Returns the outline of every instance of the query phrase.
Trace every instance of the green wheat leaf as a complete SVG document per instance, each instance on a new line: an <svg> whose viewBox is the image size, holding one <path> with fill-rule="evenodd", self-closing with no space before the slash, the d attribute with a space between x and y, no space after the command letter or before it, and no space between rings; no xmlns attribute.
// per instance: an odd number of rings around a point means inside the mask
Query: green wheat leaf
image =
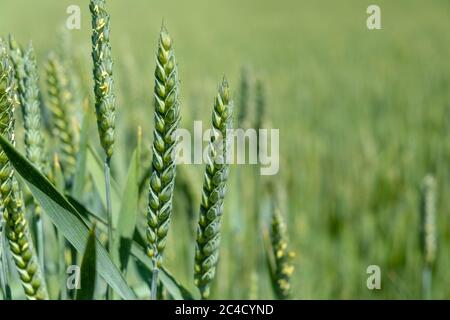
<svg viewBox="0 0 450 320"><path fill-rule="evenodd" d="M80 282L80 288L77 292L76 296L76 300L93 300L94 296L97 270L96 269L96 228L95 223L90 231L89 236L83 256L81 265Z"/></svg>
<svg viewBox="0 0 450 320"><path fill-rule="evenodd" d="M54 186L27 160L4 138L0 136L0 144L12 164L25 181L34 196L39 202L47 214L58 229L75 248L79 252L83 252L85 248L89 234L89 229L80 214ZM124 299L134 299L135 295L129 287L118 269L117 269L103 246L97 240L97 268L99 273L110 286Z"/></svg>

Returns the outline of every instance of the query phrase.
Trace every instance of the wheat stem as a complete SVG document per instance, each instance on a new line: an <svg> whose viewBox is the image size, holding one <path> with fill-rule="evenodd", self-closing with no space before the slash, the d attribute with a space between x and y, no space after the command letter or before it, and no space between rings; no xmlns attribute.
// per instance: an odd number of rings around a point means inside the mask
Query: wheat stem
<svg viewBox="0 0 450 320"><path fill-rule="evenodd" d="M152 278L151 285L151 300L156 300L157 298L157 285L159 270L157 266L156 259L154 259L153 262Z"/></svg>

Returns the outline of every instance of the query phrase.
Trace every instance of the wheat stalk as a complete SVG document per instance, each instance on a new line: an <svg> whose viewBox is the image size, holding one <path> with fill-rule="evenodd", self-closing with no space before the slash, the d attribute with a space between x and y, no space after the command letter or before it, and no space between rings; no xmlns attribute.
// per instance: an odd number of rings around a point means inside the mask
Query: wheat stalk
<svg viewBox="0 0 450 320"><path fill-rule="evenodd" d="M428 175L423 179L421 194L421 206L420 210L421 216L421 225L420 236L424 267L423 272L423 296L428 299L431 299L432 279L432 270L435 264L437 248L436 233L436 202L436 185L434 177L432 175Z"/></svg>
<svg viewBox="0 0 450 320"><path fill-rule="evenodd" d="M47 63L46 70L46 77L48 100L48 105L52 115L54 136L59 140L59 147L62 154L62 164L65 175L69 182L73 175L76 163L76 155L77 151L74 139L73 129L70 123L69 115L71 111L70 108L72 99L67 76L59 58L54 53L50 53Z"/></svg>
<svg viewBox="0 0 450 320"><path fill-rule="evenodd" d="M30 299L47 299L48 295L45 282L34 249L24 211L22 196L17 182L15 178L13 169L4 151L0 150L0 194L4 208L3 217L6 223L6 234L9 242L9 246L26 295ZM14 122L13 113L17 98L15 93L14 74L5 48L2 41L0 41L0 134L7 137L14 145Z"/></svg>
<svg viewBox="0 0 450 320"><path fill-rule="evenodd" d="M289 299L291 290L290 279L294 269L292 262L295 253L288 251L287 233L285 224L278 208L275 204L273 210L271 224L270 236L272 248L272 252L274 257L274 268L273 273L271 276L273 286L275 290L275 293L278 299Z"/></svg>
<svg viewBox="0 0 450 320"><path fill-rule="evenodd" d="M157 278L158 270L162 265L164 251L172 212L174 184L176 171L174 158L174 154L177 141L176 133L180 120L179 85L177 66L174 53L172 39L163 25L160 34L156 59L154 94L154 116L155 122L153 147L152 174L150 178L149 199L147 218L147 236L148 242L147 253L152 259L154 263L152 286L152 300L156 297Z"/></svg>
<svg viewBox="0 0 450 320"><path fill-rule="evenodd" d="M221 217L223 212L223 204L226 191L226 182L228 177L229 167L226 161L228 153L227 142L227 130L231 129L232 121L232 104L229 87L227 81L223 79L214 103L214 107L212 117L212 122L214 131L211 137L203 185L196 241L195 260L194 274L195 284L200 290L202 298L207 299L210 294L210 283L214 277L219 254Z"/></svg>

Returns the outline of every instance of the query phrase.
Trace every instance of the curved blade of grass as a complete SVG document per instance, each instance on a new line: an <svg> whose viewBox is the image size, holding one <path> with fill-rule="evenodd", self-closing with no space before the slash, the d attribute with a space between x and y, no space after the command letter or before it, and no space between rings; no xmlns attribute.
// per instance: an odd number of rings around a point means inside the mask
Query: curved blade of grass
<svg viewBox="0 0 450 320"><path fill-rule="evenodd" d="M90 231L89 236L83 256L81 265L80 276L80 288L76 294L76 300L93 300L94 296L96 281L96 273L97 275L96 266L96 228L95 223Z"/></svg>
<svg viewBox="0 0 450 320"><path fill-rule="evenodd" d="M3 137L0 136L0 144L12 164L18 173L22 176L33 195L58 229L75 248L79 252L83 252L85 248L89 234L89 229L79 213L55 187L23 156ZM97 256L97 269L99 273L110 286L124 299L134 299L135 295L129 287L118 269L117 269L103 246L96 240L97 244L96 248Z"/></svg>
<svg viewBox="0 0 450 320"><path fill-rule="evenodd" d="M140 129L138 129L138 143L136 149L133 153L128 171L127 179L124 190L120 209L118 219L113 246L114 258L115 256L114 262L120 267L121 271L126 272L136 223L139 198L139 173L141 153L140 148L140 135L141 137Z"/></svg>

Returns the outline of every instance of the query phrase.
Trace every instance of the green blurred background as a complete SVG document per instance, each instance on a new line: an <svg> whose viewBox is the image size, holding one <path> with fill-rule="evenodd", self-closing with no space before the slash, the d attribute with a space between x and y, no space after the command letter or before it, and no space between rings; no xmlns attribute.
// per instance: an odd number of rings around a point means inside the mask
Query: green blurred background
<svg viewBox="0 0 450 320"><path fill-rule="evenodd" d="M254 79L263 79L267 89L268 117L271 127L280 129L281 169L278 176L261 178L276 181L284 201L281 205L288 226L290 247L297 254L292 282L294 299L342 299L421 298L422 257L419 245L419 192L422 179L429 172L437 179L438 256L433 276L433 298L450 299L450 214L449 210L450 174L450 98L448 92L450 85L450 2L414 0L376 1L381 8L382 30L369 31L366 26L366 8L375 1L228 0L224 1L200 0L181 1L110 0L108 5L111 16L119 129L118 157L114 161L114 175L117 181L124 181L128 158L134 144L129 140L137 125L143 126L145 146L151 148L153 74L157 39L163 19L174 40L180 75L183 125L190 129L195 118L209 124L213 98L220 79L226 74L238 102L240 69L246 66ZM225 208L222 250L218 273L212 293L214 298L272 298L266 270L260 259L260 227L254 220L255 202L264 207L265 200L262 194L254 192L254 167L233 168ZM64 0L1 0L0 27L2 36L12 33L24 44L32 40L38 56L42 74L46 55L59 46L58 32L67 20L66 8L74 3L81 7L82 21L81 30L71 31L73 47L79 60L78 68L84 85L91 86L90 34L91 30L88 1ZM186 286L193 288L192 274L194 239L185 204L180 201L176 205L168 245L166 262L169 269ZM370 265L379 265L382 273L382 290L368 290L366 268ZM198 208L203 166L182 168L191 178ZM262 212L262 225L266 223L266 214Z"/></svg>

